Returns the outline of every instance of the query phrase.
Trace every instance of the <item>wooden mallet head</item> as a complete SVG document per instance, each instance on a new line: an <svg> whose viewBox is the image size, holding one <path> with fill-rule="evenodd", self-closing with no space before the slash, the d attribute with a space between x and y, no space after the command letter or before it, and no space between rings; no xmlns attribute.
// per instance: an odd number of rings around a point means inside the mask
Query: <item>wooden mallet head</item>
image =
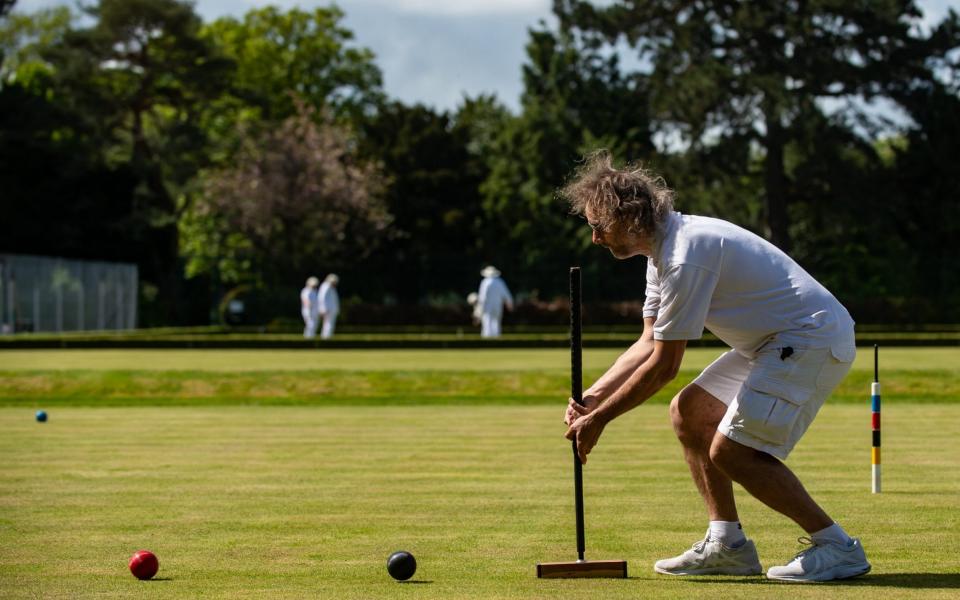
<svg viewBox="0 0 960 600"><path fill-rule="evenodd" d="M602 560L600 561L583 561L563 562L541 563L537 564L537 578L627 578L627 562L623 560Z"/></svg>

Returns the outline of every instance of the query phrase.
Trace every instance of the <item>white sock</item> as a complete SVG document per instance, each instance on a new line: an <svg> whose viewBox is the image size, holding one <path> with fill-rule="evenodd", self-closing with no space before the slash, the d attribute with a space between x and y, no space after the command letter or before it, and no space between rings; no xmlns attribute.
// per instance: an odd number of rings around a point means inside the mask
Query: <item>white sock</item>
<svg viewBox="0 0 960 600"><path fill-rule="evenodd" d="M847 533L842 528L839 524L835 523L832 525L809 535L816 545L825 542L833 542L844 546L849 545L851 539Z"/></svg>
<svg viewBox="0 0 960 600"><path fill-rule="evenodd" d="M717 541L730 548L734 548L739 546L747 540L742 530L742 527L739 521L709 521L709 536L711 540Z"/></svg>

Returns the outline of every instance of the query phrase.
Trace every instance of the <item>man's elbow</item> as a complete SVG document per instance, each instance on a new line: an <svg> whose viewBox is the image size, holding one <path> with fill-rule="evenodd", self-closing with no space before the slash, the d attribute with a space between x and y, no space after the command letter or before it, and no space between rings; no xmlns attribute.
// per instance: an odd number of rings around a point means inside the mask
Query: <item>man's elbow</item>
<svg viewBox="0 0 960 600"><path fill-rule="evenodd" d="M679 364L671 364L664 364L662 368L657 370L656 379L658 387L662 388L674 380L679 375Z"/></svg>
<svg viewBox="0 0 960 600"><path fill-rule="evenodd" d="M683 345L679 346L673 342L668 345L657 344L655 351L656 358L655 363L655 378L661 387L673 381L678 375L682 361L683 351Z"/></svg>

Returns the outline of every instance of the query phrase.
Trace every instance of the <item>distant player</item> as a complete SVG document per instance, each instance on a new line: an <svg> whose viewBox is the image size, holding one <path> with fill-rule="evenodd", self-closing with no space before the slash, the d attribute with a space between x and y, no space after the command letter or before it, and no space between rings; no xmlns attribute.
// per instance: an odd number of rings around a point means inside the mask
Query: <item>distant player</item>
<svg viewBox="0 0 960 600"><path fill-rule="evenodd" d="M480 312L481 330L481 336L493 338L501 336L501 323L504 307L508 310L513 310L513 298L507 286L501 277L500 271L492 266L487 266L480 272L483 278L479 287L476 307L476 312Z"/></svg>
<svg viewBox="0 0 960 600"><path fill-rule="evenodd" d="M467 297L467 302L471 309L471 318L472 322L475 326L481 324L482 311L481 307L478 303L478 299L479 297L477 292L470 292Z"/></svg>
<svg viewBox="0 0 960 600"><path fill-rule="evenodd" d="M334 333L337 319L340 309L339 297L336 289L340 278L335 274L330 273L325 279L318 292L319 306L319 313L323 320L321 331L321 339L328 339L332 337Z"/></svg>
<svg viewBox="0 0 960 600"><path fill-rule="evenodd" d="M305 325L303 334L306 339L315 337L317 329L319 308L318 297L318 291L319 281L317 277L311 276L306 281L305 287L300 291L301 311L302 316Z"/></svg>
<svg viewBox="0 0 960 600"><path fill-rule="evenodd" d="M592 239L620 260L642 254L648 257L643 334L583 395L584 408L571 400L565 414L569 439L576 439L578 453L584 462L608 422L647 400L678 374L687 340L700 338L705 327L731 347L671 400L670 415L694 481L706 505L710 525L705 537L679 556L656 562L655 571L670 575L759 574L762 570L754 543L746 538L738 518L732 482L736 481L761 502L795 521L808 535L809 547L783 566L769 568L767 578L788 581L822 581L859 576L871 570L859 540L850 537L809 495L799 480L783 462L809 426L827 397L846 375L855 357L854 321L833 295L777 247L748 231L723 220L674 213L671 192L660 178L637 167L615 168L609 155L602 151L591 156L563 191L574 213L584 215L593 232Z"/></svg>

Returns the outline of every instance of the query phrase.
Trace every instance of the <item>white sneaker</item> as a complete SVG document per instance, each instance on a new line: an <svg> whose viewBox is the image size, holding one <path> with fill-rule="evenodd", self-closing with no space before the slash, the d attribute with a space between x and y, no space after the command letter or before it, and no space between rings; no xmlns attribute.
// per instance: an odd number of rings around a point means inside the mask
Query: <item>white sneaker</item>
<svg viewBox="0 0 960 600"><path fill-rule="evenodd" d="M717 541L710 540L709 535L705 539L696 543L688 550L679 556L658 561L654 564L654 569L657 573L672 575L755 575L763 573L753 541L747 540L741 545L735 548L730 548Z"/></svg>
<svg viewBox="0 0 960 600"><path fill-rule="evenodd" d="M775 580L799 582L816 582L850 578L868 573L871 569L859 539L853 538L848 546L831 542L816 544L808 538L802 537L798 541L812 546L797 554L787 565L773 567L768 570L767 577Z"/></svg>

